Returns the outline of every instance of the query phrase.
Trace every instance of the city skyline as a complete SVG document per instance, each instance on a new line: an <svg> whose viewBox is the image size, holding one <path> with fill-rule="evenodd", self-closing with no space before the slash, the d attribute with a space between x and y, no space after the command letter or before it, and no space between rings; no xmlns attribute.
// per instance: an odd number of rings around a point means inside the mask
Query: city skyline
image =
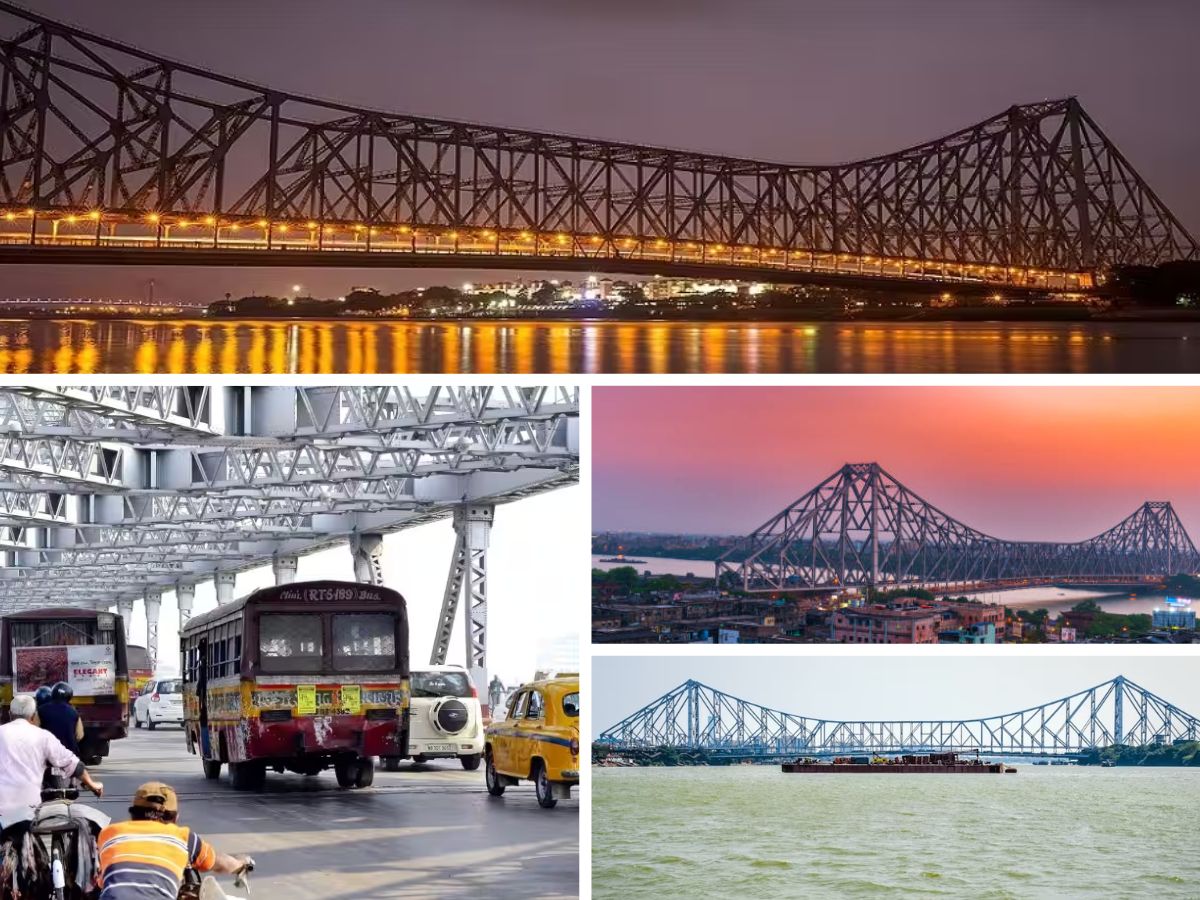
<svg viewBox="0 0 1200 900"><path fill-rule="evenodd" d="M832 720L933 719L970 719L1014 712L1066 696L1121 675L1194 715L1200 714L1200 687L1193 677L1194 663L1191 659L1073 655L1066 657L893 656L747 657L681 656L659 657L596 656L593 661L592 738L690 678L738 698L787 713Z"/></svg>
<svg viewBox="0 0 1200 900"><path fill-rule="evenodd" d="M113 10L71 0L43 0L37 10L177 59L294 92L383 109L803 164L840 163L893 151L962 128L1016 104L1077 94L1109 134L1194 232L1200 222L1200 189L1191 162L1200 137L1195 121L1173 114L1187 104L1198 63L1188 51L1186 19L1200 15L1191 5L1161 1L1127 10L1123 5L1011 3L1001 10L981 4L965 17L961 5L935 0L895 6L877 3L807 5L803 10L769 2L659 4L652 10L624 3L589 11L527 0L498 9L477 3L468 15L431 5L417 9L364 1L357 16L327 21L324 3L304 2L206 6L132 0ZM17 268L8 275L13 293L122 293L154 276L164 293L191 300L275 290L297 279L334 296L343 278L362 284L364 271L224 269ZM399 290L429 281L427 272L391 270L374 274L382 290ZM458 270L448 281L490 279L488 270ZM759 52L728 57L730 35ZM391 52L397 34L418 35L402 53ZM988 78L957 78L965 67L988 70ZM1106 63L1117 55L1131 63L1118 69ZM355 53L328 53L332 46L355 47ZM1023 64L1010 65L1019 46ZM613 102L634 95L638 103Z"/></svg>
<svg viewBox="0 0 1200 900"><path fill-rule="evenodd" d="M593 393L593 530L735 535L750 532L848 462L876 462L928 502L971 527L1002 539L1072 541L1087 539L1117 523L1148 500L1169 500L1192 535L1200 534L1200 511L1188 451L1200 438L1194 415L1200 391L1192 388L1024 387L958 387L944 388L747 387L597 388Z"/></svg>

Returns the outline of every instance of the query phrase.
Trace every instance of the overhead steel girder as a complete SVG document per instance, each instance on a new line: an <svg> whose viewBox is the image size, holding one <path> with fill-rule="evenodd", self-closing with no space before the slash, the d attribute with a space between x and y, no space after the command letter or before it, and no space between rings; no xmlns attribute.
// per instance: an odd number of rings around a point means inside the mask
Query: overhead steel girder
<svg viewBox="0 0 1200 900"><path fill-rule="evenodd" d="M602 732L597 742L617 751L634 753L668 748L700 750L736 758L964 752L1012 755L1071 755L1119 744L1138 746L1200 740L1200 720L1122 676L1060 699L1012 713L970 720L831 721L782 712L734 697L691 679Z"/></svg>
<svg viewBox="0 0 1200 900"><path fill-rule="evenodd" d="M763 252L814 253L943 264L1077 272L1124 264L1149 264L1200 257L1198 243L1074 98L1015 106L968 127L898 152L837 165L786 164L381 112L307 98L182 64L65 25L10 3L0 4L0 92L6 102L0 126L0 206L58 218L95 212L144 223L149 212L179 219L268 223L265 256L272 255L273 223L357 225L370 241L371 227L457 233L457 229L532 233L532 262L552 269L554 257L535 243L567 236L617 260L626 241L697 247L717 255L738 245Z"/></svg>
<svg viewBox="0 0 1200 900"><path fill-rule="evenodd" d="M356 387L207 387L203 389L31 388L0 389L0 590L0 610L49 601L95 603L115 598L134 599L326 548L364 534L380 535L450 515L465 501L497 505L578 481L578 389L559 387Z"/></svg>
<svg viewBox="0 0 1200 900"><path fill-rule="evenodd" d="M874 463L848 464L743 539L716 562L716 578L727 577L746 591L824 590L868 586L930 586L1021 581L1035 579L1132 579L1200 572L1200 554L1169 502L1149 501L1117 525L1092 538L1078 542L1009 541L987 535L956 520L925 501Z"/></svg>

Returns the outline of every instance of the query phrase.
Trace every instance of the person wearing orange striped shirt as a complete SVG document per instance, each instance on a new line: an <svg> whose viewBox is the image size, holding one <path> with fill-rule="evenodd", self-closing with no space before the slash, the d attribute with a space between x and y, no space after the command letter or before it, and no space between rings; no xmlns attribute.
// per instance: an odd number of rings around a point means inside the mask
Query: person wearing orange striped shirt
<svg viewBox="0 0 1200 900"><path fill-rule="evenodd" d="M199 872L238 874L252 864L250 857L240 858L219 852L187 827L178 825L178 797L170 786L160 782L142 784L136 791L130 811L131 821L110 824L100 832L97 844L103 887L99 900L176 900L186 869L189 865Z"/></svg>

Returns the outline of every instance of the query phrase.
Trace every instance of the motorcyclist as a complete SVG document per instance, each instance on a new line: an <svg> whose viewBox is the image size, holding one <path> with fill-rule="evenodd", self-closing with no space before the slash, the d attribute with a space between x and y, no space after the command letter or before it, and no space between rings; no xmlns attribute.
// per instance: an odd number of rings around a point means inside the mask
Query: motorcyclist
<svg viewBox="0 0 1200 900"><path fill-rule="evenodd" d="M149 782L138 787L130 809L130 821L109 824L98 836L97 845L103 884L100 900L139 900L153 896L174 897L178 894L187 866L202 872L239 874L253 867L250 857L235 857L218 851L188 828L177 824L179 807L177 794L170 786L160 782Z"/></svg>
<svg viewBox="0 0 1200 900"><path fill-rule="evenodd" d="M35 702L39 711L43 705L50 701L52 694L52 687L49 685L41 685L36 691L34 695Z"/></svg>
<svg viewBox="0 0 1200 900"><path fill-rule="evenodd" d="M36 705L32 695L22 694L13 698L10 705L10 721L0 727L0 805L7 807L35 807L41 800L41 779L47 766L79 778L85 786L99 797L103 794L103 784L93 780L80 760L48 731L38 728L32 721L36 715Z"/></svg>
<svg viewBox="0 0 1200 900"><path fill-rule="evenodd" d="M71 704L73 697L73 689L65 682L58 682L51 690L50 701L42 704L38 707L38 716L42 728L52 732L69 751L78 756L84 733L83 723L78 713Z"/></svg>

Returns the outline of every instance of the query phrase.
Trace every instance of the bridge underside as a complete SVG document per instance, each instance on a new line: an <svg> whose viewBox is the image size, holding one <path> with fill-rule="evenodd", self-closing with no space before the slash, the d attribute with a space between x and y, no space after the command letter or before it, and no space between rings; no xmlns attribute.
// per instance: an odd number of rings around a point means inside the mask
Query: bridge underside
<svg viewBox="0 0 1200 900"><path fill-rule="evenodd" d="M1200 720L1120 675L1108 682L1035 707L1008 714L972 720L886 721L831 721L786 713L737 698L695 681L688 681L602 732L597 743L612 752L645 759L666 750L706 755L725 760L942 752L1021 756L1067 756L1116 745L1141 746L1200 740Z"/></svg>
<svg viewBox="0 0 1200 900"><path fill-rule="evenodd" d="M789 285L809 285L935 296L949 292L956 297L1031 299L1063 293L1082 299L1096 292L1094 288L1080 286L1081 278L1073 275L1042 276L1037 283L1017 284L982 277L932 272L918 276L889 272L853 271L847 263L840 272L834 263L824 268L780 268L750 263L721 264L651 259L553 255L488 255L477 253L296 250L292 249L254 250L223 248L126 247L0 245L0 265L163 266L227 266L273 268L323 268L491 270L529 272L567 272L689 279L700 281L739 281Z"/></svg>
<svg viewBox="0 0 1200 900"><path fill-rule="evenodd" d="M1064 582L1138 584L1181 573L1193 574L1200 570L1200 555L1169 502L1151 501L1105 532L1081 542L1043 542L1009 541L993 537L957 521L908 489L875 463L847 464L745 538L716 562L716 577L749 592L836 590L844 588L1019 586Z"/></svg>

